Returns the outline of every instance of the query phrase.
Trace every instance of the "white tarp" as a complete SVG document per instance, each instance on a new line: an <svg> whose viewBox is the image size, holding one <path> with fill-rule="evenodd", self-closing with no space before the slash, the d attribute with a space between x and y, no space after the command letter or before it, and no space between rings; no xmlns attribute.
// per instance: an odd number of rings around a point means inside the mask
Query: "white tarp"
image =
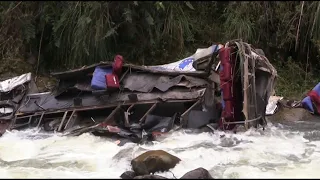
<svg viewBox="0 0 320 180"><path fill-rule="evenodd" d="M154 69L162 70L179 71L196 71L192 65L194 60L195 59L191 56L182 60L168 64L153 66L147 66Z"/></svg>
<svg viewBox="0 0 320 180"><path fill-rule="evenodd" d="M162 65L152 66L147 66L150 68L162 70L175 71L196 71L196 69L194 69L193 64L194 61L201 58L201 57L205 57L214 53L215 52L216 52L221 48L224 46L220 44L218 45L213 45L207 48L199 49L197 49L196 53L191 56L181 60L171 63Z"/></svg>
<svg viewBox="0 0 320 180"><path fill-rule="evenodd" d="M278 101L283 99L283 97L277 96L270 96L269 101L268 99L268 104L266 108L266 115L270 115L274 114L277 108L277 105Z"/></svg>
<svg viewBox="0 0 320 180"><path fill-rule="evenodd" d="M8 92L12 90L16 87L30 81L31 79L31 73L27 73L16 77L0 82L0 92Z"/></svg>

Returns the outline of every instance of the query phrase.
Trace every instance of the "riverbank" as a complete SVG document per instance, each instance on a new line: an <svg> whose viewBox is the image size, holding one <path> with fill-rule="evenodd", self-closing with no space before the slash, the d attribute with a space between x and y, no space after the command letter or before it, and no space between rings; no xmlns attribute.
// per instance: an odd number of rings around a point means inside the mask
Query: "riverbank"
<svg viewBox="0 0 320 180"><path fill-rule="evenodd" d="M297 100L302 100L309 91L316 85L320 82L320 78L314 73L309 72L311 71L306 71L306 68L307 64L302 64L294 62L293 61L289 59L285 64L280 63L281 59L272 59L271 63L272 63L277 70L278 75L275 88L276 95L279 96L286 98L284 99Z"/></svg>

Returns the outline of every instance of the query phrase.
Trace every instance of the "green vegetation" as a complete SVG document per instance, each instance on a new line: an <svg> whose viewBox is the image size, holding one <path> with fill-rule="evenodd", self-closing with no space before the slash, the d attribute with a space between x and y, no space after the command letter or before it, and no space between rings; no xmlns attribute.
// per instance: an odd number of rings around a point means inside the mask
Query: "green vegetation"
<svg viewBox="0 0 320 180"><path fill-rule="evenodd" d="M279 76L276 92L280 95L299 98L306 91L313 87L320 79L316 77L320 64L318 60L320 45L320 2L314 1L292 1L282 2L278 1L244 2L198 2L124 1L93 2L77 1L57 1L27 2L2 1L0 5L0 20L1 24L0 39L0 68L1 74L12 70L27 61L32 64L33 70L44 73L48 71L79 67L96 62L111 60L116 53L121 53L129 62L148 65L170 62L194 53L198 47L207 47L213 43L223 43L231 39L240 38L264 50L267 57L277 68ZM26 65L22 65L22 69L26 69Z"/></svg>

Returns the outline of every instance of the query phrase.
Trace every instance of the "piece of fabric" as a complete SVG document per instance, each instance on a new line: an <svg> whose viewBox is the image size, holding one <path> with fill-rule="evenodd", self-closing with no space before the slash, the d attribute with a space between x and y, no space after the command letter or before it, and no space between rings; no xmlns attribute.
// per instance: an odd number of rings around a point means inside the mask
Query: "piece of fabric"
<svg viewBox="0 0 320 180"><path fill-rule="evenodd" d="M115 75L120 76L122 71L123 63L123 57L120 55L116 55L114 59L113 68L113 74L117 74Z"/></svg>
<svg viewBox="0 0 320 180"><path fill-rule="evenodd" d="M315 105L316 109L317 112L313 111L315 112L313 113L320 114L320 97L318 93L314 90L313 90L309 92L308 95L309 97L310 95L310 98L313 104Z"/></svg>
<svg viewBox="0 0 320 180"><path fill-rule="evenodd" d="M8 92L12 90L16 87L30 81L31 79L31 73L26 73L28 74L23 74L19 76L0 82L0 92Z"/></svg>
<svg viewBox="0 0 320 180"><path fill-rule="evenodd" d="M99 67L96 67L94 72L93 75L91 82L91 85L92 89L99 90L103 90L107 88L106 85L106 81L105 77L107 74L111 74L112 72L112 68L108 67L107 68L103 68L98 66Z"/></svg>
<svg viewBox="0 0 320 180"><path fill-rule="evenodd" d="M312 113L317 114L319 114L320 112L320 83L319 83L306 95L308 96L304 98L301 103L302 103L303 107Z"/></svg>
<svg viewBox="0 0 320 180"><path fill-rule="evenodd" d="M311 97L309 96L305 97L302 101L302 106L306 109L312 113L314 113L314 109L312 103Z"/></svg>

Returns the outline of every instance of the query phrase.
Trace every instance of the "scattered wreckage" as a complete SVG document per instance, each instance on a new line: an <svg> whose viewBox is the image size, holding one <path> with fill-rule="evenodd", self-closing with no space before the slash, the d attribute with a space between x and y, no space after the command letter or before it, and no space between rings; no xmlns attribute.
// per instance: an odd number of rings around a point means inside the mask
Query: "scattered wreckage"
<svg viewBox="0 0 320 180"><path fill-rule="evenodd" d="M1 101L0 111L1 115L0 134L8 130L32 127L40 127L46 131L61 132L65 135L79 135L86 132L90 132L96 135L104 135L121 137L137 143L167 132L175 127L190 128L194 129L207 127L212 130L219 128L223 130L233 130L237 124L244 124L246 128L266 125L265 114L268 100L273 90L276 77L276 70L264 55L247 43L235 40L222 45L213 45L204 49L198 49L194 55L174 63L156 66L138 66L130 64L122 64L122 56L116 56L115 62L103 62L70 71L53 73L51 75L59 80L59 85L51 92L37 93L30 73L0 83Z"/></svg>
<svg viewBox="0 0 320 180"><path fill-rule="evenodd" d="M299 100L292 100L284 99L283 97L275 96L271 96L269 99L269 104L268 104L270 112L269 114L275 114L275 116L270 117L269 121L278 121L276 120L280 119L283 121L294 121L319 120L320 110L320 81L318 84L311 89L310 89L308 93L304 94L304 97Z"/></svg>
<svg viewBox="0 0 320 180"><path fill-rule="evenodd" d="M279 96L270 96L268 104L266 114L267 116L272 115L280 113L280 118L276 116L275 116L270 119L269 120L273 121L279 119L283 120L284 121L301 121L310 120L319 117L320 113L320 82L314 87L306 94L304 96L301 100L292 100L284 99L283 97ZM313 118L309 115L315 115Z"/></svg>

